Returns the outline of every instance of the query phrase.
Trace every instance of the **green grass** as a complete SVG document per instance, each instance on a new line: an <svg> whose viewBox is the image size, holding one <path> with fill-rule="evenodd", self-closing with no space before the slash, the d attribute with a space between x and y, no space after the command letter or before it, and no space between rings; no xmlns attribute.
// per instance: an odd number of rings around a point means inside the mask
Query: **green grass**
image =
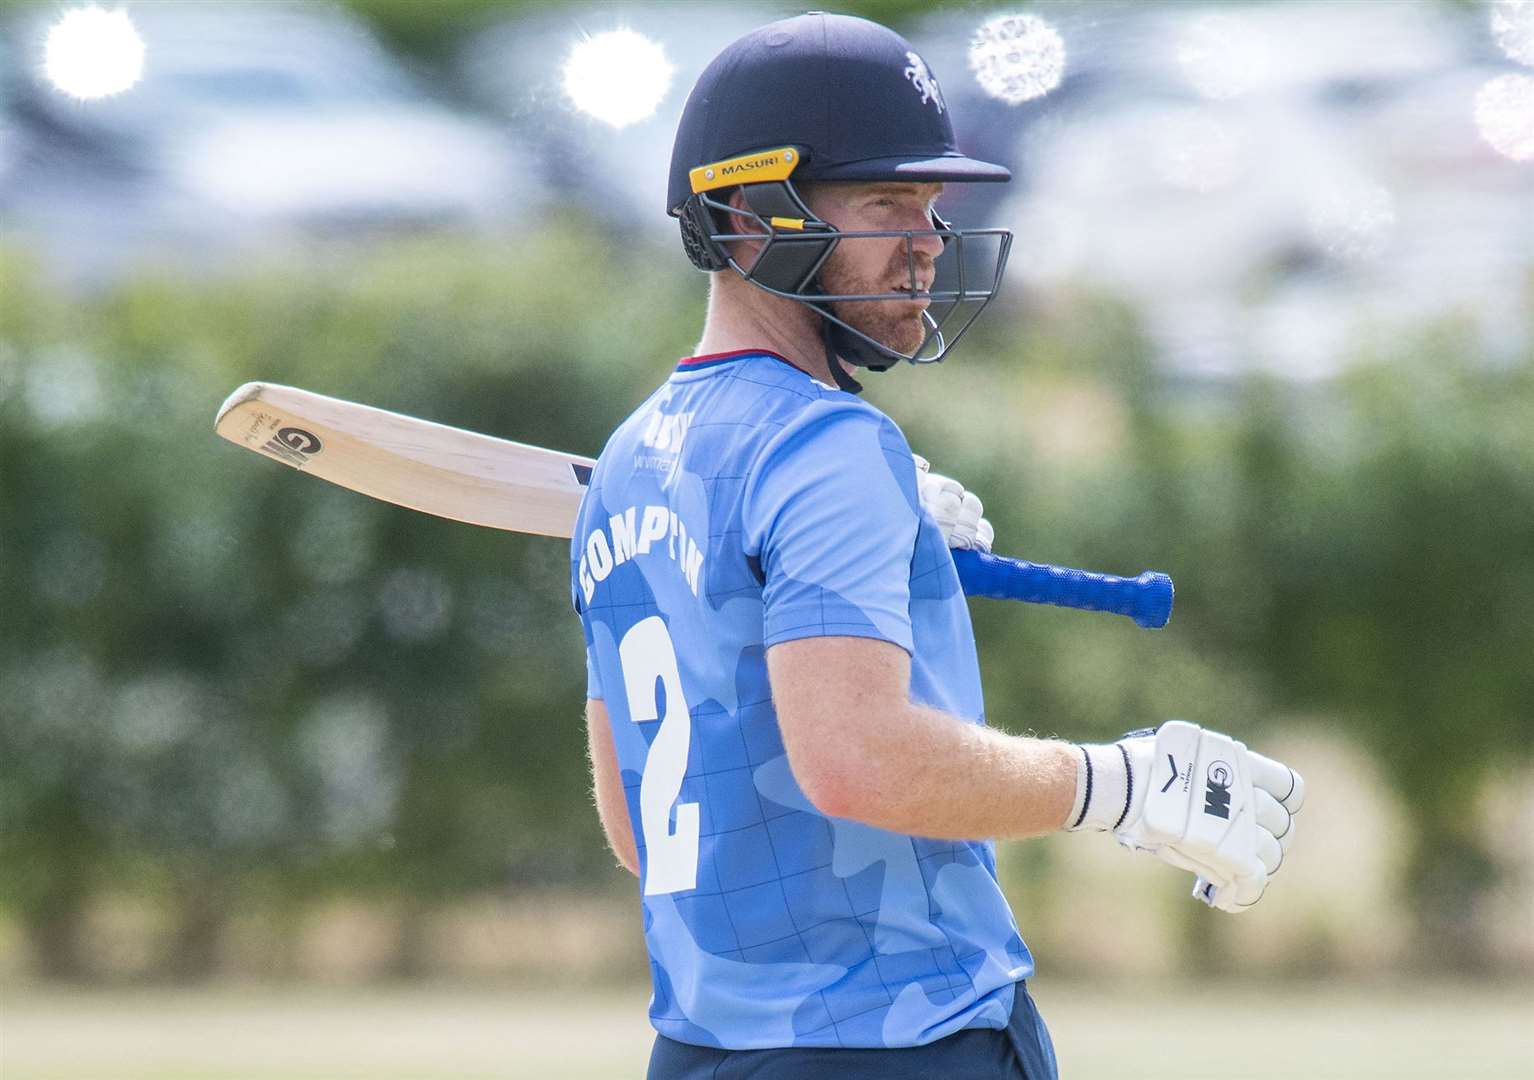
<svg viewBox="0 0 1534 1080"><path fill-rule="evenodd" d="M642 1076L651 1036L644 1017L646 990L552 991L421 988L367 990L262 987L249 989L42 991L9 988L0 1004L0 1075L10 1080L586 1080ZM1534 988L1526 985L1406 984L1386 989L1348 985L1283 986L1272 991L1246 984L1200 988L1179 984L1054 985L1038 980L1034 994L1053 1031L1065 1080L1417 1080L1532 1080L1534 1072Z"/></svg>

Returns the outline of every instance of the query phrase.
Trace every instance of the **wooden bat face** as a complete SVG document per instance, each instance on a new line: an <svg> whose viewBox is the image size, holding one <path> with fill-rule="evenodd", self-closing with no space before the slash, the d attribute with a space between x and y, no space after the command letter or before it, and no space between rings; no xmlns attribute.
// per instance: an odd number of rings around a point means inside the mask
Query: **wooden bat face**
<svg viewBox="0 0 1534 1080"><path fill-rule="evenodd" d="M476 525L524 533L569 537L595 461L589 458L513 442L287 386L255 382L239 387L221 406L214 425L217 434L237 444L351 490L415 510Z"/></svg>

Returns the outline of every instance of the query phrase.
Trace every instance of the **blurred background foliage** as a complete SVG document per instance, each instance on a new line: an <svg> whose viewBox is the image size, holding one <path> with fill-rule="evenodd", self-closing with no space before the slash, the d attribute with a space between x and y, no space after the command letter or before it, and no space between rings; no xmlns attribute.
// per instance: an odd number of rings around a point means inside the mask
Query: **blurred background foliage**
<svg viewBox="0 0 1534 1080"><path fill-rule="evenodd" d="M508 250L425 240L337 272L280 267L209 285L146 278L82 303L47 294L23 259L7 257L0 286L3 381L3 671L0 769L5 795L4 900L36 936L49 974L77 973L77 921L95 889L131 880L159 893L180 912L171 970L205 970L220 914L247 889L305 896L316 890L381 889L421 901L516 881L569 882L607 863L585 800L581 636L570 611L565 550L554 541L452 527L255 465L210 439L211 407L248 375L295 383L545 445L593 449L653 372L652 342L677 355L698 309L676 279L645 276L640 253L592 261L598 238L563 222ZM598 313L582 301L587 289L612 298ZM583 289L550 286L581 276Z"/></svg>
<svg viewBox="0 0 1534 1080"><path fill-rule="evenodd" d="M567 959L586 947L591 977L645 973L627 877L613 869L587 796L580 627L570 609L565 545L432 520L302 477L215 439L210 422L225 394L248 379L285 382L531 443L590 453L698 338L705 290L659 218L637 148L668 145L673 114L618 134L552 103L558 78L528 58L637 8L478 0L349 0L368 25L459 118L518 135L511 158L540 174L481 177L511 208L466 189L453 219L426 198L408 214L354 177L284 206L228 206L230 169L178 171L210 116L168 125L155 109L250 106L266 126L265 81L145 84L142 158L69 123L112 116L11 85L30 37L0 39L0 137L0 377L0 966L58 979L277 974L345 966L295 928L342 909L390 976L439 973L444 936L459 941L460 972L498 972L540 951ZM1534 968L1531 748L1534 744L1534 261L1527 166L1494 159L1470 129L1463 75L1502 76L1474 4L1409 5L1454 18L1374 53L1383 68L1296 76L1256 109L1278 155L1319 171L1358 163L1290 152L1283 133L1410 152L1368 165L1400 189L1389 216L1351 212L1339 239L1269 198L1238 265L1195 244L1229 231L1213 216L1280 172L1253 156L1229 200L1176 168L1147 188L1109 186L1093 138L1138 155L1115 121L1152 100L1189 105L1133 66L1155 40L1156 5L1037 5L1068 31L1080 75L1039 106L1004 112L960 74L971 25L998 6L875 0L845 7L931 36L956 115L980 117L964 136L1018 164L1018 203L960 204L964 224L1010 224L1020 232L1007 292L945 368L872 377L868 396L900 422L915 448L984 497L1005 553L1119 572L1165 569L1179 586L1174 621L1156 634L1102 616L982 602L972 605L991 722L1013 731L1102 739L1176 715L1222 728L1298 763L1314 789L1277 902L1242 920L1213 919L1160 867L1074 837L1009 846L1003 876L1044 972L1206 973L1248 955L1291 974L1412 968L1526 975ZM1236 364L1211 372L1177 335L1232 317L1303 353L1318 306L1278 320L1257 301L1319 296L1380 316L1371 286L1413 311L1303 372L1233 332ZM667 44L689 72L740 26L689 24ZM430 132L468 175L482 146L446 123L415 130L414 157ZM327 175L282 156L243 195ZM239 66L251 23L234 22L208 67ZM132 958L103 949L102 912L131 922ZM1154 265L1098 275L1114 248L1154 250ZM306 39L321 68L350 38L322 25ZM1083 256L1047 265L1074 214ZM365 126L338 92L332 137ZM1196 221L1199 238L1140 232L1155 222ZM1219 280L1224 309L1177 255ZM413 96L384 118L425 124ZM1307 5L1321 23L1365 5ZM305 121L334 103L292 95ZM65 252L84 268L76 279L48 265ZM347 71L393 61L356 51ZM176 216L197 191L200 221ZM0 1L0 14L53 7Z"/></svg>
<svg viewBox="0 0 1534 1080"><path fill-rule="evenodd" d="M226 920L255 901L278 907L336 895L376 896L420 915L461 896L613 881L585 788L580 630L569 608L565 545L431 520L301 477L214 439L210 418L225 393L251 376L283 381L533 443L592 452L698 332L702 279L655 271L669 251L619 246L570 219L548 221L512 248L441 237L399 242L342 265L281 263L206 282L145 275L84 299L56 294L19 252L0 260L0 657L0 791L4 791L0 897L29 937L40 972L81 976L81 918L104 890L151 896L169 912L162 974L209 975ZM1129 571L1153 564L1178 581L1178 611L1168 630L1149 634L1101 617L980 602L973 606L992 722L1075 738L1104 737L1177 714L1268 746L1275 719L1305 716L1358 741L1393 787L1408 821L1405 890L1433 956L1478 969L1497 968L1475 901L1494 881L1503 853L1487 841L1473 807L1480 787L1529 755L1534 688L1534 364L1493 368L1457 352L1453 325L1437 326L1327 385L1284 386L1260 375L1190 396L1152 365L1131 313L1108 298L1088 292L1041 312L1014 301L944 370L902 370L876 379L870 395L904 424L913 444L986 495L1002 548L1028 557ZM417 971L408 916L398 922L397 972Z"/></svg>

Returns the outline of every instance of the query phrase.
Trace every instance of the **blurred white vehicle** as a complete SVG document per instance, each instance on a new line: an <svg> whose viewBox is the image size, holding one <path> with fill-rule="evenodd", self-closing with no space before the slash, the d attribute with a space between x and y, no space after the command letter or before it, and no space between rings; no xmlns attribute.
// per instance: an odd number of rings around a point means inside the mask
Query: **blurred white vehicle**
<svg viewBox="0 0 1534 1080"><path fill-rule="evenodd" d="M349 15L326 4L161 2L126 6L146 46L144 78L132 89L107 99L77 102L47 84L39 62L50 13L46 5L10 28L11 51L29 60L21 105L30 147L0 197L5 224L56 258L90 273L136 257L228 249L293 234L347 234L370 229L502 222L535 211L543 194L518 143L499 125L463 115L431 99Z"/></svg>
<svg viewBox="0 0 1534 1080"><path fill-rule="evenodd" d="M1454 316L1476 337L1465 345L1505 359L1528 347L1525 283L1534 261L1534 169L1499 156L1476 134L1475 89L1504 68L1485 63L1484 18L1439 5L1288 2L1234 7L1158 6L1103 19L1094 4L1038 9L1057 23L1070 51L1064 84L1049 97L1017 107L1015 161L1021 183L997 216L1017 233L1011 272L1021 292L1042 300L1055 288L1090 283L1135 302L1166 363L1189 374L1219 376L1258 367L1292 378L1326 378L1347 359L1434 319Z"/></svg>

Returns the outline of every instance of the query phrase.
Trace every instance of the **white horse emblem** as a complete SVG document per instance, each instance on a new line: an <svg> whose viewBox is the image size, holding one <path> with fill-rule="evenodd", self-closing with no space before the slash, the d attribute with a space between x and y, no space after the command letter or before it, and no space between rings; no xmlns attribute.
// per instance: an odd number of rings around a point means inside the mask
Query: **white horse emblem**
<svg viewBox="0 0 1534 1080"><path fill-rule="evenodd" d="M921 57L914 52L908 51L906 55L909 65L904 71L904 75L920 93L923 105L929 102L934 103L940 115L944 110L943 97L937 80L929 71Z"/></svg>

